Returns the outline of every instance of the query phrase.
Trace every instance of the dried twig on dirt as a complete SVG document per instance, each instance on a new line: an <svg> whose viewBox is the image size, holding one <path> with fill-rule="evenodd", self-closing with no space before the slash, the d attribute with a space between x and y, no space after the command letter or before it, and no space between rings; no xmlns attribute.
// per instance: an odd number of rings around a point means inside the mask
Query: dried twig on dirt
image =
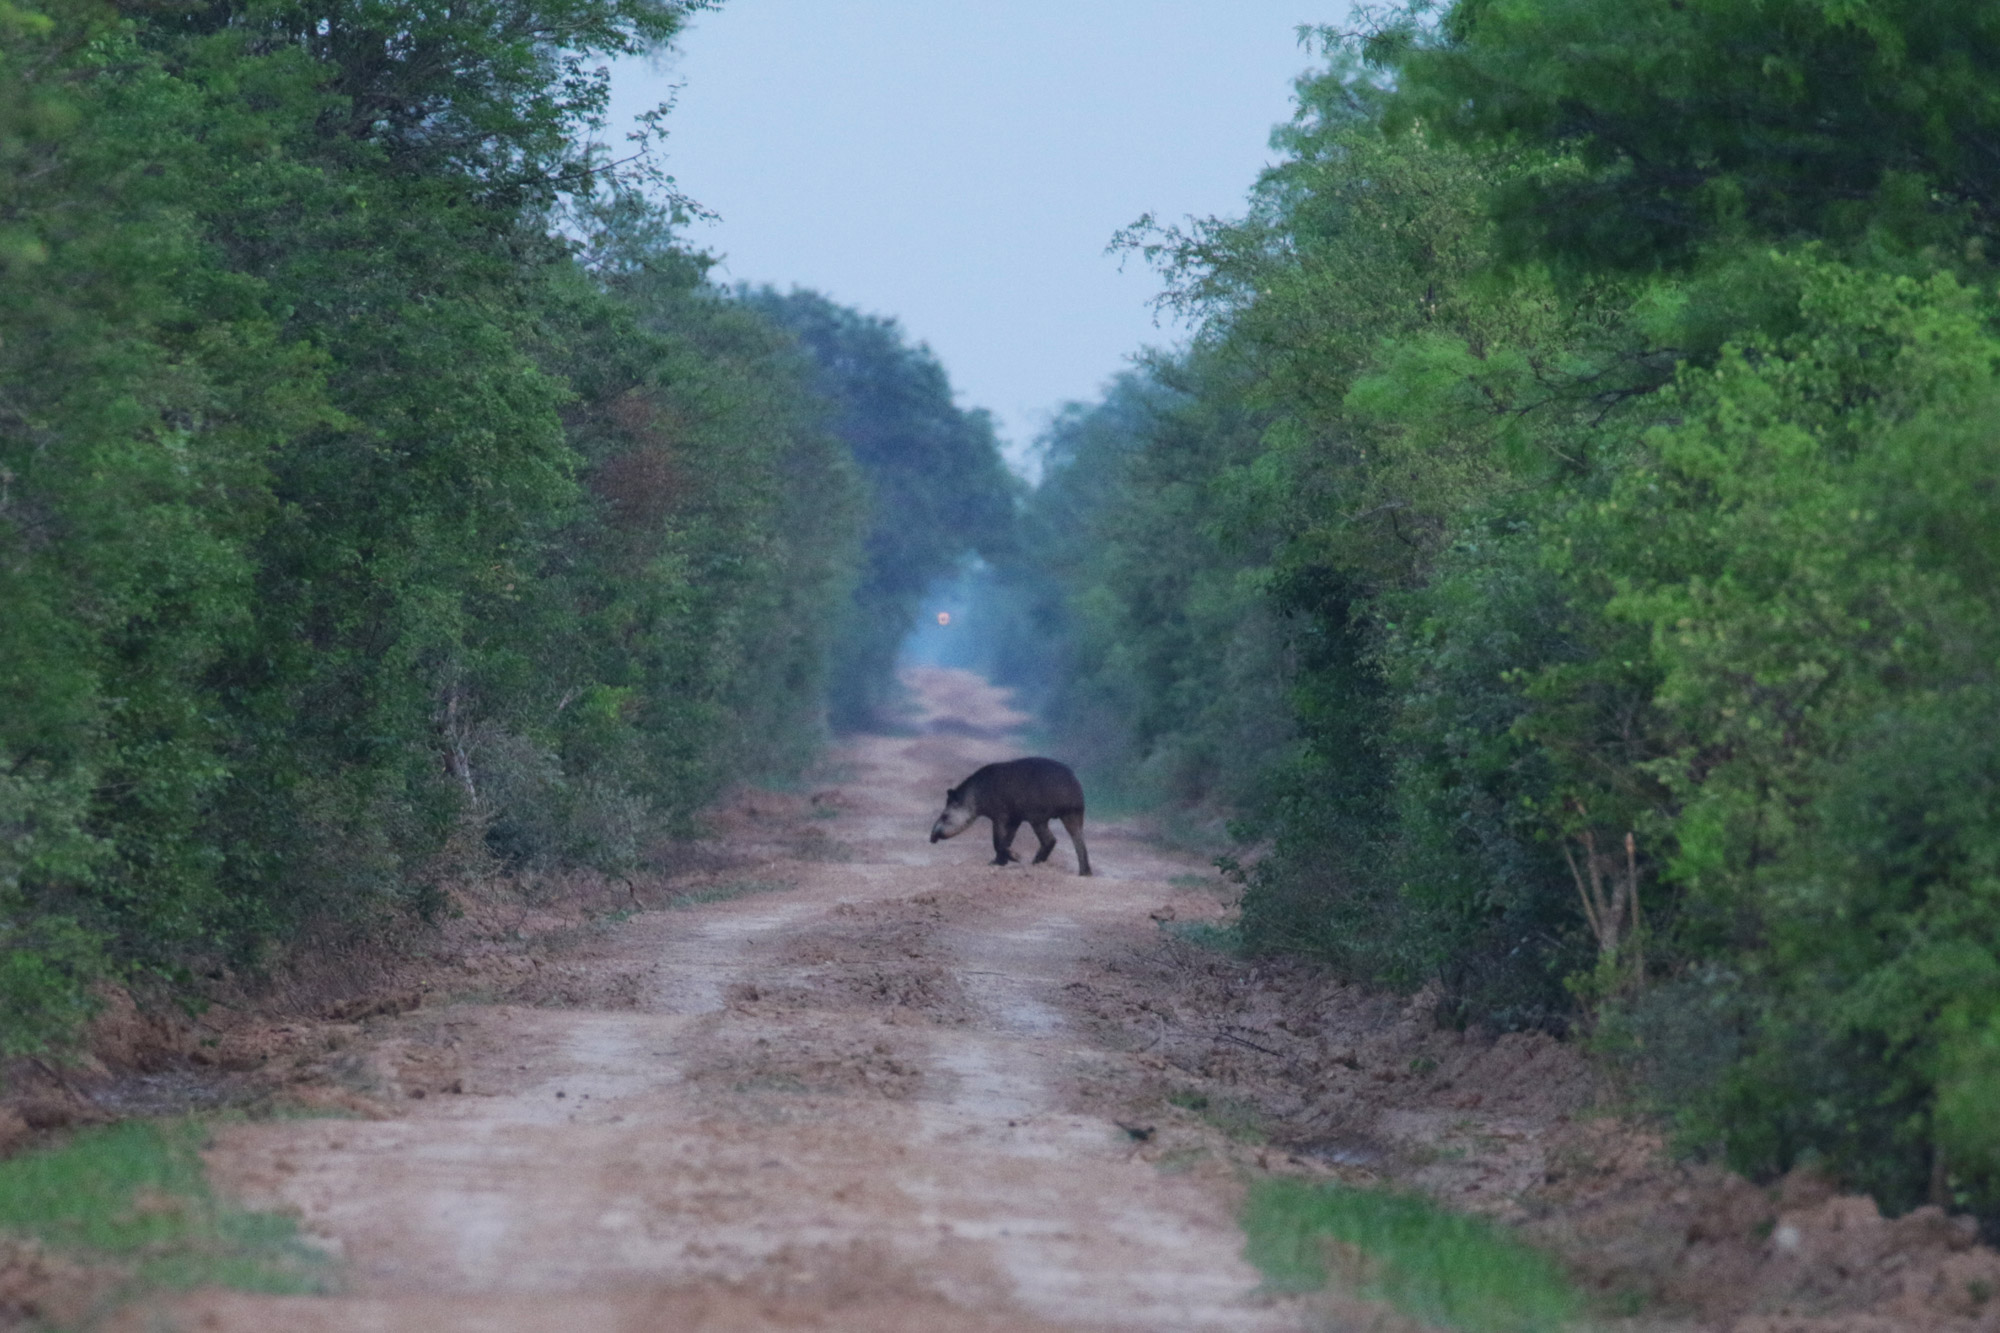
<svg viewBox="0 0 2000 1333"><path fill-rule="evenodd" d="M1276 1058L1281 1058L1281 1052L1254 1042L1228 1031L1219 1031L1214 1034L1216 1040L1230 1042Z"/></svg>

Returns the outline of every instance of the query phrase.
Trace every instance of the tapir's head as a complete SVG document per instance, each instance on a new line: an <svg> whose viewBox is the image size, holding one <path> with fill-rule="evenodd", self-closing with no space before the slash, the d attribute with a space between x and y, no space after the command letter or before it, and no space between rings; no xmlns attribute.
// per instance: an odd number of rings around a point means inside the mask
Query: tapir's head
<svg viewBox="0 0 2000 1333"><path fill-rule="evenodd" d="M932 843L955 836L971 825L977 815L963 785L947 791L945 807L933 825L930 837Z"/></svg>

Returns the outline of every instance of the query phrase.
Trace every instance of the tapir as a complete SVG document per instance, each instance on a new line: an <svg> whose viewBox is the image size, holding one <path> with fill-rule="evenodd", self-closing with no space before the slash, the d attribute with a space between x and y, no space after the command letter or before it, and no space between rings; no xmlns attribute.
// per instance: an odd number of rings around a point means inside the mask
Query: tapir
<svg viewBox="0 0 2000 1333"><path fill-rule="evenodd" d="M1017 859L1010 847L1023 821L1033 829L1040 845L1034 864L1045 862L1058 844L1048 825L1051 819L1060 820L1072 840L1080 876L1092 875L1083 833L1085 802L1081 785L1071 768L1053 759L1032 757L986 765L946 793L946 802L931 831L931 843L956 836L982 816L991 820L995 858L992 864L1003 866Z"/></svg>

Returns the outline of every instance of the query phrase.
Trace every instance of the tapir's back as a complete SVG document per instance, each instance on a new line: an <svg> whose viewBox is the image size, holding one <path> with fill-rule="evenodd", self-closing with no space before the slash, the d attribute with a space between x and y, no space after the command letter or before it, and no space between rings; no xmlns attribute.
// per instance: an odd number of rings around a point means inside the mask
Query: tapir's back
<svg viewBox="0 0 2000 1333"><path fill-rule="evenodd" d="M1049 758L1029 757L984 766L968 779L965 787L977 790L981 809L1004 809L1025 819L1060 818L1068 814L1082 815L1085 804L1083 789L1074 772L1065 764Z"/></svg>

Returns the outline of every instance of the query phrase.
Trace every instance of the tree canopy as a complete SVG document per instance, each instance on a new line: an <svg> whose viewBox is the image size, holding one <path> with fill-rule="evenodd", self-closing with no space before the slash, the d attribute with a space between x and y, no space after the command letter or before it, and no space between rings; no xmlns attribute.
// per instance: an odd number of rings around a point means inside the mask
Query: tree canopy
<svg viewBox="0 0 2000 1333"><path fill-rule="evenodd" d="M1989 729L2000 629L1993 565L2000 526L2000 336L1990 252L1999 16L1977 3L1462 0L1373 13L1363 33L1331 34L1242 216L1126 233L1167 275L1167 299L1199 321L1192 345L1059 418L1027 517L1067 535L1026 549L1013 586L1039 605L1053 726L1090 738L1117 779L1234 818L1246 949L1304 951L1357 978L1432 993L1450 1023L1589 1033L1695 1148L1764 1176L1817 1160L1903 1209L1928 1200L2000 1217L2000 1143L1990 1109L2000 1094L2000 965L1995 958L2000 759Z"/></svg>
<svg viewBox="0 0 2000 1333"><path fill-rule="evenodd" d="M861 571L851 602L841 612L829 700L835 725L859 730L882 721L882 710L894 695L894 661L927 589L954 576L970 555L999 556L1011 540L1017 485L1000 456L992 420L985 411L959 408L945 371L926 346L912 346L893 320L863 315L809 291L780 292L768 288L742 293L744 303L794 335L810 361L809 377L817 393L833 406L829 427L847 444L869 487L870 513Z"/></svg>
<svg viewBox="0 0 2000 1333"><path fill-rule="evenodd" d="M197 986L203 974L270 966L302 942L434 912L454 868L477 862L631 870L729 780L795 769L821 735L836 605L853 585L867 513L863 478L783 330L705 282L706 261L674 240L675 204L637 162L615 163L595 141L607 101L603 59L652 49L674 35L691 6L654 0L513 0L440 9L247 3L132 10L58 1L0 9L0 606L0 1054L34 1053L70 1039L104 977Z"/></svg>

